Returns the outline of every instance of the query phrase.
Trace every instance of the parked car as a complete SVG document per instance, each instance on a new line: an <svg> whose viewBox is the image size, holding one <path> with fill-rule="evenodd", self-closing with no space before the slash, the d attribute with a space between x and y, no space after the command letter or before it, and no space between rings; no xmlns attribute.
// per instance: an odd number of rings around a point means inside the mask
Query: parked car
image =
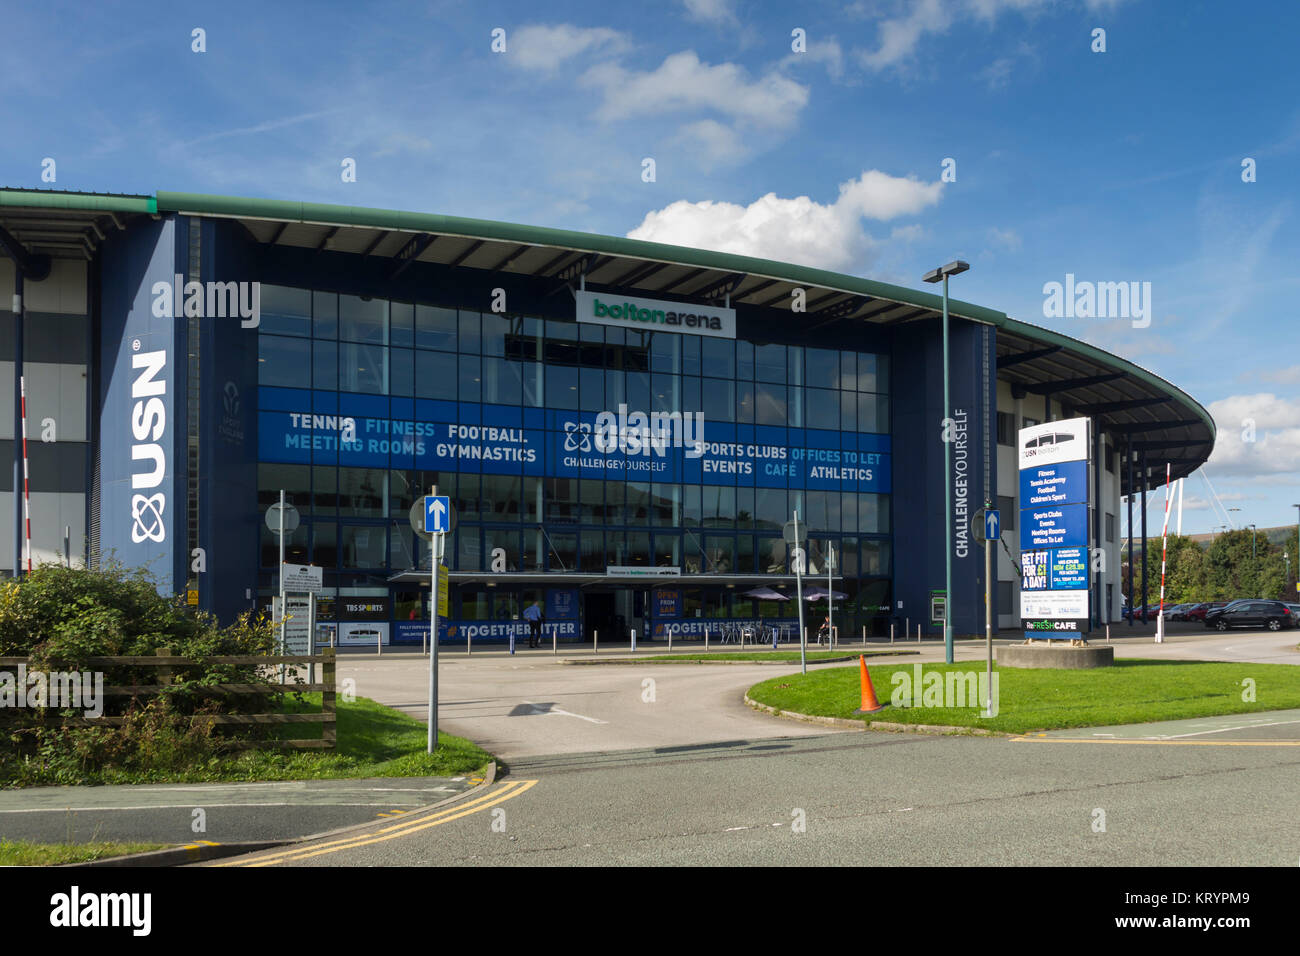
<svg viewBox="0 0 1300 956"><path fill-rule="evenodd" d="M1186 619L1190 621L1204 621L1208 612L1219 609L1225 606L1228 602L1219 601L1217 602L1205 602L1196 605L1187 612Z"/></svg>
<svg viewBox="0 0 1300 956"><path fill-rule="evenodd" d="M1243 599L1221 608L1209 611L1205 617L1205 626L1223 630L1238 627L1249 627L1266 628L1275 631L1296 626L1296 615L1288 605L1280 601L1267 601Z"/></svg>

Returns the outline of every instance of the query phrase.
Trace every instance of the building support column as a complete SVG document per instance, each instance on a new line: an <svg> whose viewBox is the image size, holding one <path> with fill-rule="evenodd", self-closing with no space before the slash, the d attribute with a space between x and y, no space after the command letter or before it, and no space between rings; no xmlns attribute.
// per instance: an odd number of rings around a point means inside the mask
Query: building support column
<svg viewBox="0 0 1300 956"><path fill-rule="evenodd" d="M1149 476L1147 465L1145 448L1140 453L1141 484L1142 488L1140 509L1141 535L1143 550L1143 563L1141 575L1142 585L1143 621L1147 622L1146 606L1149 602L1146 554L1147 544L1147 499Z"/></svg>
<svg viewBox="0 0 1300 956"><path fill-rule="evenodd" d="M14 354L13 403L13 561L13 577L17 580L21 575L23 564L24 520L22 427L21 382L24 375L24 337L25 315L24 292L24 270L21 262L15 261L15 280L13 302L14 324L13 344Z"/></svg>
<svg viewBox="0 0 1300 956"><path fill-rule="evenodd" d="M1133 547L1133 500L1135 493L1135 477L1133 465L1134 455L1131 440L1125 444L1125 456L1127 475L1127 527L1128 531L1127 540L1128 565L1127 584L1127 599L1130 610L1128 622L1131 627L1134 623L1132 610L1137 606L1134 590Z"/></svg>

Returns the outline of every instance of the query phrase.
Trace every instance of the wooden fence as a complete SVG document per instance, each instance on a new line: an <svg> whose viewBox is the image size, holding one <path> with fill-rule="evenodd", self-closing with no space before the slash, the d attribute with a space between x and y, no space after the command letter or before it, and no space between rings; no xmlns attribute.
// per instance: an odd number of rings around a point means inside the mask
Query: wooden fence
<svg viewBox="0 0 1300 956"><path fill-rule="evenodd" d="M337 744L336 709L336 649L327 648L317 655L229 656L194 658L171 656L170 648L159 648L153 656L88 657L83 661L82 671L120 667L157 667L156 684L109 686L103 688L103 697L142 697L161 694L174 685L175 671L215 664L239 665L296 666L321 664L321 681L317 683L289 684L229 683L186 687L186 692L201 696L269 695L284 692L321 692L322 704L320 713L272 713L220 715L196 714L191 719L201 726L320 724L320 739L221 740L219 745L231 749L257 749L334 750ZM46 716L43 721L70 727L87 726L120 726L127 721L122 716L66 717ZM38 670L27 657L0 657L0 671L26 664L29 670Z"/></svg>

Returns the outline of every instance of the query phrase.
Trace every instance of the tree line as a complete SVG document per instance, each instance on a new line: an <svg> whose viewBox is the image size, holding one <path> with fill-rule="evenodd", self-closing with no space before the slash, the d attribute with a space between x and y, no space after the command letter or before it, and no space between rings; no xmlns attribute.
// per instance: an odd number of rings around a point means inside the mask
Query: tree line
<svg viewBox="0 0 1300 956"><path fill-rule="evenodd" d="M1263 533L1255 534L1252 554L1252 533L1248 528L1220 533L1206 547L1184 535L1168 537L1165 585L1165 604L1255 598L1282 600L1294 603L1300 600L1295 584L1297 577L1297 536L1293 529L1283 546L1271 544ZM1130 603L1137 604L1142 600L1141 582L1142 562L1146 564L1148 597L1151 604L1159 601L1161 573L1161 539L1149 538L1147 555L1137 555ZM1121 586L1128 588L1128 561L1126 553L1122 552Z"/></svg>

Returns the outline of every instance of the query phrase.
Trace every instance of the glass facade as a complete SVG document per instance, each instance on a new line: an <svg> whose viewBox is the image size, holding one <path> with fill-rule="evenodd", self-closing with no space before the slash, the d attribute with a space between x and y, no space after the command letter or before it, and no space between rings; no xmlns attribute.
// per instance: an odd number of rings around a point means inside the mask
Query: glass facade
<svg viewBox="0 0 1300 956"><path fill-rule="evenodd" d="M432 488L452 498L458 524L448 540L445 562L454 572L603 572L608 567L679 567L684 574L790 574L790 555L780 531L796 509L809 534L808 574L825 578L827 557L834 549L836 582L861 624L888 613L892 567L891 508L888 490L889 364L887 355L637 330L264 285L258 349L259 505L264 511L284 489L303 521L286 543L288 561L321 565L337 593L386 593L388 577L427 561L423 542L407 524L411 506ZM710 455L657 464L654 456L616 468L592 459L591 417L621 407L653 413L702 413ZM451 617L462 620L513 619L540 590L514 589L503 579L499 587L466 583L455 589ZM685 617L749 617L776 611L721 585L685 588L681 600ZM397 622L426 616L418 587L393 587L390 613ZM269 593L278 556L275 536L262 529L262 591ZM853 469L848 478L827 469L871 460L875 469Z"/></svg>

